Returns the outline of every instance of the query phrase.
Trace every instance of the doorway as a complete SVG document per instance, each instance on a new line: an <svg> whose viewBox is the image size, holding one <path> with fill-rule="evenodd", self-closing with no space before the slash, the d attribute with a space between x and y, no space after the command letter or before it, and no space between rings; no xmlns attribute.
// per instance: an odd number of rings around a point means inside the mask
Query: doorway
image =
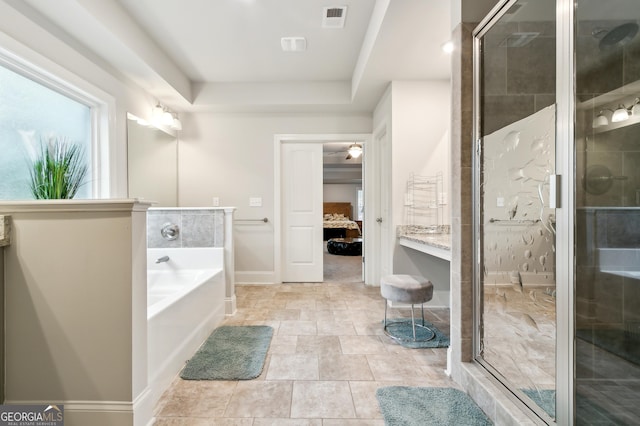
<svg viewBox="0 0 640 426"><path fill-rule="evenodd" d="M290 161L286 161L283 154L283 147L289 144L296 144L304 149L304 145L320 147L320 151L324 145L349 142L349 146L353 144L358 144L364 152L371 138L370 134L311 134L307 135L274 135L275 171L274 199L275 197L274 231L275 247L274 258L276 282L319 282L324 281L324 274L320 280L316 276L307 278L298 274L294 279L289 275L287 262L292 262L288 256L290 246L287 243L287 228L290 224L287 217L287 180L295 163ZM373 201L365 204L364 200L375 200L375 196L371 195L372 186L366 184L367 176L372 175L372 171L367 170L367 162L363 160L363 165L360 173L361 179L361 207L358 206L357 192L354 198L353 218L358 217L359 209L362 209L362 220L355 232L359 233L368 226L368 222L375 214L373 210ZM306 238L314 239L311 244L315 253L320 253L324 265L326 245L324 238L323 214L322 209L323 205L324 191L321 184L320 188L315 185L313 191L318 191L317 197L320 201L320 213L316 215L314 225L321 229L320 233L310 232ZM366 257L366 249L362 243L362 256L360 260L360 278L358 282L366 281L367 275L374 274L366 267L362 267L362 259ZM321 164L314 167L314 172L323 175L323 168ZM345 152L344 161L349 153Z"/></svg>
<svg viewBox="0 0 640 426"><path fill-rule="evenodd" d="M364 207L363 170L364 147L361 143L350 141L342 142L324 142L323 147L323 226L324 282L363 282L363 246L364 236L363 229Z"/></svg>

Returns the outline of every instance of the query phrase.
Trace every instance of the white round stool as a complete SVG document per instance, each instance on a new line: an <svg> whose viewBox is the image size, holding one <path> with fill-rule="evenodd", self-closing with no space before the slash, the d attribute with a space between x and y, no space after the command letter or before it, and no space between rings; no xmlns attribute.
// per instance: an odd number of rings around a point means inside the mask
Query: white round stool
<svg viewBox="0 0 640 426"><path fill-rule="evenodd" d="M385 300L384 331L386 335L396 340L405 340L391 334L387 328L387 309L388 301L411 304L411 319L413 334L413 341L416 342L416 327L420 327L429 331L427 337L419 341L427 341L431 340L436 336L434 331L425 326L424 313L424 304L432 299L433 293L433 285L429 280L421 276L407 275L388 275L381 278L381 283L380 290L382 296ZM420 304L422 313L422 324L416 324L414 316L414 304Z"/></svg>

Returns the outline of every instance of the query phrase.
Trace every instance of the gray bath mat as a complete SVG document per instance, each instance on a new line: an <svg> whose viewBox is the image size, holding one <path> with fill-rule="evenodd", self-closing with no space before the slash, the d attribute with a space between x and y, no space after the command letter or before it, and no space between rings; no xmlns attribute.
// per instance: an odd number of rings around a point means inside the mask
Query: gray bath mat
<svg viewBox="0 0 640 426"><path fill-rule="evenodd" d="M416 387L394 386L377 389L376 395L386 426L402 426L455 425L476 426L492 425L492 423L483 412L468 395L461 391L453 388Z"/></svg>
<svg viewBox="0 0 640 426"><path fill-rule="evenodd" d="M223 326L218 328L213 332L196 353L187 363L180 375L181 379L190 380L246 380L258 377L262 370L273 333L273 328L269 326Z"/></svg>

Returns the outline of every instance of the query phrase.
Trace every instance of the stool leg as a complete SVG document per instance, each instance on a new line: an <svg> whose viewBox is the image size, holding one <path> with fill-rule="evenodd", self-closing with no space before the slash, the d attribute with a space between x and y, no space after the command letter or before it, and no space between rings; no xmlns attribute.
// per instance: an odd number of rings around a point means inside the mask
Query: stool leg
<svg viewBox="0 0 640 426"><path fill-rule="evenodd" d="M385 310L384 311L384 323L383 330L386 330L387 326L387 307L388 303L386 299L384 301Z"/></svg>
<svg viewBox="0 0 640 426"><path fill-rule="evenodd" d="M424 304L421 304L422 316L422 324L423 328L425 326L424 309Z"/></svg>
<svg viewBox="0 0 640 426"><path fill-rule="evenodd" d="M415 320L414 317L414 304L411 304L411 315L412 321L413 337L414 342L416 339Z"/></svg>

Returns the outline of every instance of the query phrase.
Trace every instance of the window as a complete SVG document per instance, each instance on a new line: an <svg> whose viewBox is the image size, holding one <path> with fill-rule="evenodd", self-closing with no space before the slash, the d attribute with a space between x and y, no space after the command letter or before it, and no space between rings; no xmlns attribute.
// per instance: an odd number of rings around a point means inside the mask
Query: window
<svg viewBox="0 0 640 426"><path fill-rule="evenodd" d="M29 183L29 166L34 154L38 152L41 141L56 137L65 139L81 146L89 169L85 184L79 190L75 198L94 198L93 182L97 179L92 138L93 133L92 126L93 118L92 107L56 90L50 88L6 67L0 66L0 199L32 199Z"/></svg>

